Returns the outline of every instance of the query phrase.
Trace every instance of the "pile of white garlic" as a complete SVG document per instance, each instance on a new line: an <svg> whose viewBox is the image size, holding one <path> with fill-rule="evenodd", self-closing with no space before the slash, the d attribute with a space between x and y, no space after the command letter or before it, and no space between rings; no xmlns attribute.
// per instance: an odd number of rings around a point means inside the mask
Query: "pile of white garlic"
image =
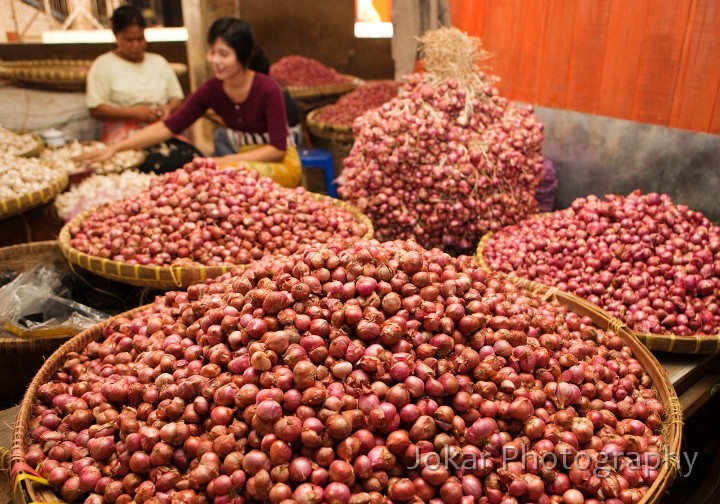
<svg viewBox="0 0 720 504"><path fill-rule="evenodd" d="M0 127L0 154L16 155L20 155L30 151L36 146L38 142L36 137L28 133L19 133Z"/></svg>
<svg viewBox="0 0 720 504"><path fill-rule="evenodd" d="M33 192L42 190L63 175L63 172L42 163L36 158L24 158L0 152L0 195L0 199L16 198Z"/></svg>
<svg viewBox="0 0 720 504"><path fill-rule="evenodd" d="M70 174L90 170L97 174L118 173L131 168L137 167L144 159L144 153L138 150L124 151L119 152L107 160L101 162L87 163L77 162L72 159L78 156L105 148L105 144L97 141L87 142L80 142L75 140L59 148L49 148L44 150L40 157L45 162L62 169Z"/></svg>

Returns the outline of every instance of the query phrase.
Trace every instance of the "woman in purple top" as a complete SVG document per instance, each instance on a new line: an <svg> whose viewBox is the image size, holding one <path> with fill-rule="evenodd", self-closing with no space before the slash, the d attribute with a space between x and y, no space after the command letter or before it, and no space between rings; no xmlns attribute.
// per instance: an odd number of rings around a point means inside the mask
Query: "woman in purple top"
<svg viewBox="0 0 720 504"><path fill-rule="evenodd" d="M209 29L208 38L209 47L208 60L215 74L187 98L183 105L165 120L149 125L126 139L101 151L81 157L80 160L97 161L107 159L118 151L143 148L166 140L181 132L211 109L221 117L227 127L236 131L240 152L216 158L218 164L242 163L274 178L284 185L294 187L300 182L300 166L294 146L289 144L289 133L283 95L280 87L272 78L249 69L249 64L255 45L250 25L244 20L226 17L216 20Z"/></svg>

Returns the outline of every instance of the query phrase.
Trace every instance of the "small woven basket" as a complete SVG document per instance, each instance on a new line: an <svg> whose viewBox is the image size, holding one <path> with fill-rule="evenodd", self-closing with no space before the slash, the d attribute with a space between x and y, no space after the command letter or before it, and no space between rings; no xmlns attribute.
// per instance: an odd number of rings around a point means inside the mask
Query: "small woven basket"
<svg viewBox="0 0 720 504"><path fill-rule="evenodd" d="M144 305L97 324L91 328L81 332L60 346L48 358L31 381L23 398L13 431L13 439L10 457L11 477L14 481L15 495L15 502L36 503L44 502L51 503L58 503L63 502L50 487L37 483L29 472L24 471L26 450L26 440L29 435L28 427L38 388L43 384L49 381L62 364L67 354L71 352L80 352L91 342L101 337L105 328L120 317L132 318L152 309L152 305Z"/></svg>
<svg viewBox="0 0 720 504"><path fill-rule="evenodd" d="M342 74L348 81L343 83L312 86L299 86L289 85L283 87L296 99L314 99L327 96L338 96L344 94L353 90L361 84L362 80L355 76Z"/></svg>
<svg viewBox="0 0 720 504"><path fill-rule="evenodd" d="M34 134L32 136L35 142L33 146L26 151L18 154L19 157L23 157L28 158L37 157L44 151L45 145L43 138L40 135Z"/></svg>
<svg viewBox="0 0 720 504"><path fill-rule="evenodd" d="M30 337L0 337L0 397L4 400L16 400L20 398L27 385L48 356L54 352L64 342L78 332L36 332ZM56 241L43 241L10 246L0 248L0 271L9 271L20 273L31 269L40 263L65 264L66 261L60 252Z"/></svg>
<svg viewBox="0 0 720 504"><path fill-rule="evenodd" d="M42 205L51 201L67 187L68 183L68 175L63 173L41 190L37 191L14 198L0 199L0 221L22 213Z"/></svg>
<svg viewBox="0 0 720 504"><path fill-rule="evenodd" d="M244 268L244 265L238 265L206 266L202 265L188 266L146 266L129 264L86 254L74 248L70 243L70 228L79 224L88 217L91 211L87 211L78 215L65 224L60 232L59 241L61 251L71 264L76 265L99 276L123 283L162 290L184 289L193 284L201 282L221 275L236 268ZM362 238L369 239L373 237L374 231L371 220L354 207L346 202L315 193L308 193L312 197L319 200L326 198L352 215L360 222L365 224L369 229Z"/></svg>
<svg viewBox="0 0 720 504"><path fill-rule="evenodd" d="M68 173L70 187L77 185L83 180L97 172L105 163L109 163L116 159L117 154L103 162L98 162L89 164L75 163L77 169ZM126 164L117 163L117 171L110 171L98 174L122 173L122 172L139 168L145 161L147 156L144 150L131 150L123 152ZM44 163L50 166L57 166L52 157L53 153L65 147L47 147L43 152L41 159ZM78 143L83 146L88 146L99 143L95 141L82 141ZM103 148L103 144L98 144L98 150Z"/></svg>
<svg viewBox="0 0 720 504"><path fill-rule="evenodd" d="M310 136L313 146L319 148L324 149L330 152L333 158L335 173L336 178L341 175L344 165L344 159L349 155L354 143L354 138L351 127L334 125L318 121L316 118L318 114L325 107L320 107L309 112L306 118L306 126Z"/></svg>
<svg viewBox="0 0 720 504"><path fill-rule="evenodd" d="M686 336L670 334L657 334L637 332L627 327L621 320L614 318L626 330L631 333L650 350L686 354L707 354L720 353L720 335L696 335ZM484 258L484 248L493 235L487 232L480 241L476 250L476 259L482 268L488 271L492 271ZM574 297L599 310L604 312L604 310L573 294L565 293L566 295ZM521 282L530 282L534 284L541 285L512 275L507 275L512 279ZM609 314L605 314L612 318Z"/></svg>

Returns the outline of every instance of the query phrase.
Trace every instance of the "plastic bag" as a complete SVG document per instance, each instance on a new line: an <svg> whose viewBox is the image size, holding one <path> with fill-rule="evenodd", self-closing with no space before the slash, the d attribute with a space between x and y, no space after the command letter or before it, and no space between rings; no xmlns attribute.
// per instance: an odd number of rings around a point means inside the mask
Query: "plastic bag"
<svg viewBox="0 0 720 504"><path fill-rule="evenodd" d="M9 334L21 337L47 337L70 336L90 327L107 318L106 314L65 297L69 293L62 285L62 274L57 270L44 264L39 264L32 269L21 273L11 282L0 288L0 324Z"/></svg>

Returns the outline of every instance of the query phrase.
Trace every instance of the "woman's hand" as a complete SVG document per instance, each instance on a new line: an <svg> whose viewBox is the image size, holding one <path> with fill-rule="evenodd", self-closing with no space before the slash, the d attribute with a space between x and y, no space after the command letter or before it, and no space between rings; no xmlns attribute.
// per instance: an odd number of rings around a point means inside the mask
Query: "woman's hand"
<svg viewBox="0 0 720 504"><path fill-rule="evenodd" d="M117 151L114 146L107 146L106 148L99 150L82 154L71 159L76 162L89 164L104 161L112 157Z"/></svg>
<svg viewBox="0 0 720 504"><path fill-rule="evenodd" d="M137 105L132 108L133 116L136 120L147 123L151 123L163 118L163 112L162 108L150 105Z"/></svg>

